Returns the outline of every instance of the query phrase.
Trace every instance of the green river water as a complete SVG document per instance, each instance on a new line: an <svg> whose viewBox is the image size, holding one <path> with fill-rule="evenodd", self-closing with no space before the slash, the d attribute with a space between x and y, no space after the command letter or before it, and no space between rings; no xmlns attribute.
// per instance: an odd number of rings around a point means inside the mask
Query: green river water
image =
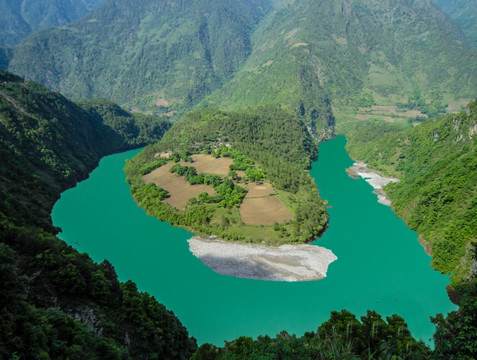
<svg viewBox="0 0 477 360"><path fill-rule="evenodd" d="M457 308L448 299L445 288L449 282L448 278L429 267L430 259L418 242L416 233L408 229L389 207L379 204L370 186L363 180L352 180L344 170L353 163L344 149L345 139L341 137L321 145L319 160L313 164L311 174L319 185L321 197L329 201L330 226L323 237L314 243L331 249L339 259L330 265L326 280L296 283L274 282L241 279L219 275L205 266L189 252L187 241L192 234L146 215L145 211L137 206L131 196L122 170L126 159L133 157L138 151L131 151L103 158L88 179L62 194L52 213L54 224L62 228L61 238L82 252L86 252L97 262L107 259L113 264L121 281L130 279L136 282L140 290L148 292L175 313L199 343L209 342L219 345L243 335L254 337L267 334L273 336L283 330L300 335L307 331L315 331L320 324L329 318L331 311L346 309L361 317L370 308L385 316L397 313L405 318L414 336L427 342L432 338L435 329L428 318L438 313L446 313Z"/></svg>

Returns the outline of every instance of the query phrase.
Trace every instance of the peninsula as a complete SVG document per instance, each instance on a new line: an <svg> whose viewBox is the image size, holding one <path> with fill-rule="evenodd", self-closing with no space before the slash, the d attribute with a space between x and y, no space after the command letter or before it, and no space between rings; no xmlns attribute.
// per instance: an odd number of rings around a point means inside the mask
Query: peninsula
<svg viewBox="0 0 477 360"><path fill-rule="evenodd" d="M321 235L326 228L328 220L324 202L320 199L316 185L308 171L312 159L316 158L318 145L308 132L305 124L288 112L276 107L269 107L247 112L225 112L215 109L209 109L193 112L174 125L159 143L147 147L126 165L127 180L131 187L131 192L137 203L151 215L177 226L183 227L199 235L201 239L191 239L191 251L217 272L224 273L223 260L213 261L205 260L203 253L204 246L215 254L222 252L230 241L253 244L237 252L243 255L234 259L235 266L240 262L243 266L226 274L254 278L297 281L324 278L327 266L337 258L327 250L318 255L325 266L313 267L303 266L303 259L317 256L318 247L312 246L296 248L271 248L287 244L302 245L311 242ZM226 241L204 243L212 236ZM283 264L288 264L294 271L285 270ZM231 254L236 252L229 247L225 252ZM269 262L270 256L274 257L273 266ZM257 252L261 258L257 266ZM253 267L252 274L245 275ZM297 267L301 269L291 276ZM295 256L297 252L304 256Z"/></svg>

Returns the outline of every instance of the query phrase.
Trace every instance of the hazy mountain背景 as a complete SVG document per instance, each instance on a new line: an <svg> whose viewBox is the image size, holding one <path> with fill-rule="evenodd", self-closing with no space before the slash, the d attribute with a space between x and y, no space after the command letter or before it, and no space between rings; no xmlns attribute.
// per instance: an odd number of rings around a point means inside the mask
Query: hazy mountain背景
<svg viewBox="0 0 477 360"><path fill-rule="evenodd" d="M305 111L310 101L318 107L317 97L330 97L334 108L346 113L355 113L358 107L393 104L406 101L416 90L426 101L439 102L445 98L473 98L477 88L477 54L468 48L459 29L428 1L337 1L295 1L271 13L256 31L253 51L245 64L231 81L207 99L209 104L220 107L231 108L274 102L296 106L305 103ZM327 114L320 110L320 116Z"/></svg>
<svg viewBox="0 0 477 360"><path fill-rule="evenodd" d="M8 69L26 78L35 80L70 97L105 97L133 108L146 109L170 115L180 114L204 100L203 104L226 109L235 109L278 103L305 118L319 138L329 136L334 120L330 105L347 114L353 113L358 106L388 105L407 101L408 96L417 92L432 107L442 110L440 103L472 98L477 88L477 56L475 50L471 50L459 28L427 0L385 2L372 0L294 1L281 2L259 1L222 2L214 1L145 1L135 5L134 11L125 0L108 1L78 22L32 35L3 56Z"/></svg>
<svg viewBox="0 0 477 360"><path fill-rule="evenodd" d="M85 16L90 10L104 2L104 0L5 0L0 1L0 46L13 46L29 35L42 29L49 27L61 26Z"/></svg>
<svg viewBox="0 0 477 360"><path fill-rule="evenodd" d="M14 354L19 358L86 358L90 359L158 357L172 359L187 358L196 349L195 340L189 337L187 331L175 316L146 293L140 293L133 282L120 283L110 262L94 263L87 254L82 254L54 236L59 231L51 224L50 211L61 192L87 176L103 155L127 149L159 139L170 125L160 118L142 116L136 117L108 101L98 100L76 104L36 83L28 82L2 70L0 74L0 187L0 265L1 269L0 314L0 358L9 358Z"/></svg>
<svg viewBox="0 0 477 360"><path fill-rule="evenodd" d="M475 49L477 49L477 20L475 16L477 12L477 2L474 0L431 0L435 4L453 20L462 30L470 44Z"/></svg>
<svg viewBox="0 0 477 360"><path fill-rule="evenodd" d="M208 1L166 1L146 0L133 5L127 0L116 0L107 2L79 21L65 26L44 31L33 35L14 48L8 69L26 78L35 80L70 97L106 97L121 104L130 103L141 106L141 100L147 104L165 107L173 111L190 106L223 84L231 76L247 57L252 49L250 37L254 26L270 8L269 0L256 1L248 0L239 2L218 0Z"/></svg>

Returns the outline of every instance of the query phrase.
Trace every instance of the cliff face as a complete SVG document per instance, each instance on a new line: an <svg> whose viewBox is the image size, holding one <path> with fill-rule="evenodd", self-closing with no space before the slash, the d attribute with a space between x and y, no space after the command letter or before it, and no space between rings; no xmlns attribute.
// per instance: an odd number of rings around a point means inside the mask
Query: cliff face
<svg viewBox="0 0 477 360"><path fill-rule="evenodd" d="M51 208L61 192L87 176L102 156L113 152L138 146L159 139L170 125L159 118L131 115L110 102L99 100L77 104L35 83L26 82L12 74L0 71L0 84L0 281L0 357L8 357L15 353L22 358L32 358L40 354L54 358L151 358L178 359L187 358L194 350L196 345L178 319L147 293L140 293L133 282L120 283L112 266L106 261L97 265L85 254L81 254L57 238L50 217Z"/></svg>

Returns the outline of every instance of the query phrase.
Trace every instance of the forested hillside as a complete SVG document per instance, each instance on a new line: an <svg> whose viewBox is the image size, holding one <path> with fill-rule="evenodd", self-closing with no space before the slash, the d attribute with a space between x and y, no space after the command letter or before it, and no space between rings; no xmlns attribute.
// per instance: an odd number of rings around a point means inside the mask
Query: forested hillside
<svg viewBox="0 0 477 360"><path fill-rule="evenodd" d="M0 46L12 46L17 44L24 38L33 33L48 27L61 26L85 16L90 10L104 2L104 0L23 0L11 1L5 0L0 2Z"/></svg>
<svg viewBox="0 0 477 360"><path fill-rule="evenodd" d="M34 82L26 82L12 74L0 70L0 101L2 116L0 129L2 137L2 159L9 162L1 167L2 176L1 185L6 191L2 197L9 196L8 205L1 207L5 216L24 225L26 221L42 221L36 225L46 226L50 223L49 213L58 195L52 195L84 178L91 169L96 166L100 158L106 154L144 145L160 138L170 125L167 121L157 118L130 114L109 101L103 100L82 101L76 104ZM45 189L32 199L30 187L12 180L16 177L35 184Z"/></svg>
<svg viewBox="0 0 477 360"><path fill-rule="evenodd" d="M147 358L186 359L195 349L195 342L175 316L146 293L140 293L133 282L120 283L112 265L106 261L96 265L87 254L81 254L54 236L58 230L51 224L50 211L61 192L87 176L103 155L145 144L160 138L170 124L160 119L144 116L136 117L107 101L98 100L76 104L34 82L26 82L12 74L0 71L0 237L0 358L43 359L110 359Z"/></svg>
<svg viewBox="0 0 477 360"><path fill-rule="evenodd" d="M459 26L469 42L470 46L477 50L477 20L475 16L477 12L477 2L474 0L431 0L435 4L453 20Z"/></svg>
<svg viewBox="0 0 477 360"><path fill-rule="evenodd" d="M133 107L160 107L167 113L190 107L212 91L222 85L246 59L251 50L251 34L254 27L270 8L269 0L254 0L170 1L145 0L134 4L126 0L108 1L80 21L58 28L47 30L33 35L13 49L13 56L8 69L28 79L33 79L70 97L105 97L121 104L129 103Z"/></svg>
<svg viewBox="0 0 477 360"><path fill-rule="evenodd" d="M441 111L440 104L454 98L460 99L474 95L477 88L477 54L468 48L459 29L438 10L426 0L412 1L303 0L291 2L271 13L261 24L255 33L253 50L245 64L231 81L207 99L207 104L223 108L234 109L270 103L278 103L305 115L309 122L330 118L327 103L330 99L336 111L354 116L359 107L405 103L412 97L423 98L417 108L414 103L405 104L404 108L420 110L425 105Z"/></svg>
<svg viewBox="0 0 477 360"><path fill-rule="evenodd" d="M331 136L335 121L331 105L342 118L353 117L358 107L402 104L400 111L413 110L431 114L442 112L450 101L473 98L477 84L477 52L470 49L459 28L427 0L385 2L373 0L235 1L143 1L132 10L126 0L109 1L78 22L32 35L0 58L10 70L41 83L72 97L105 97L134 109L150 111L177 119L195 106L237 110L262 105L279 104L303 119L319 139Z"/></svg>
<svg viewBox="0 0 477 360"><path fill-rule="evenodd" d="M477 156L476 152L477 138L477 102L474 101L461 113L426 122L412 129L396 132L383 125L371 124L358 128L351 134L347 149L353 158L368 163L370 167L401 179L401 183L391 183L385 189L393 204L393 209L406 223L412 229L418 232L422 241L433 255L432 267L446 274L453 274L454 285L467 281L475 267L475 259L472 258L471 243L477 241Z"/></svg>

